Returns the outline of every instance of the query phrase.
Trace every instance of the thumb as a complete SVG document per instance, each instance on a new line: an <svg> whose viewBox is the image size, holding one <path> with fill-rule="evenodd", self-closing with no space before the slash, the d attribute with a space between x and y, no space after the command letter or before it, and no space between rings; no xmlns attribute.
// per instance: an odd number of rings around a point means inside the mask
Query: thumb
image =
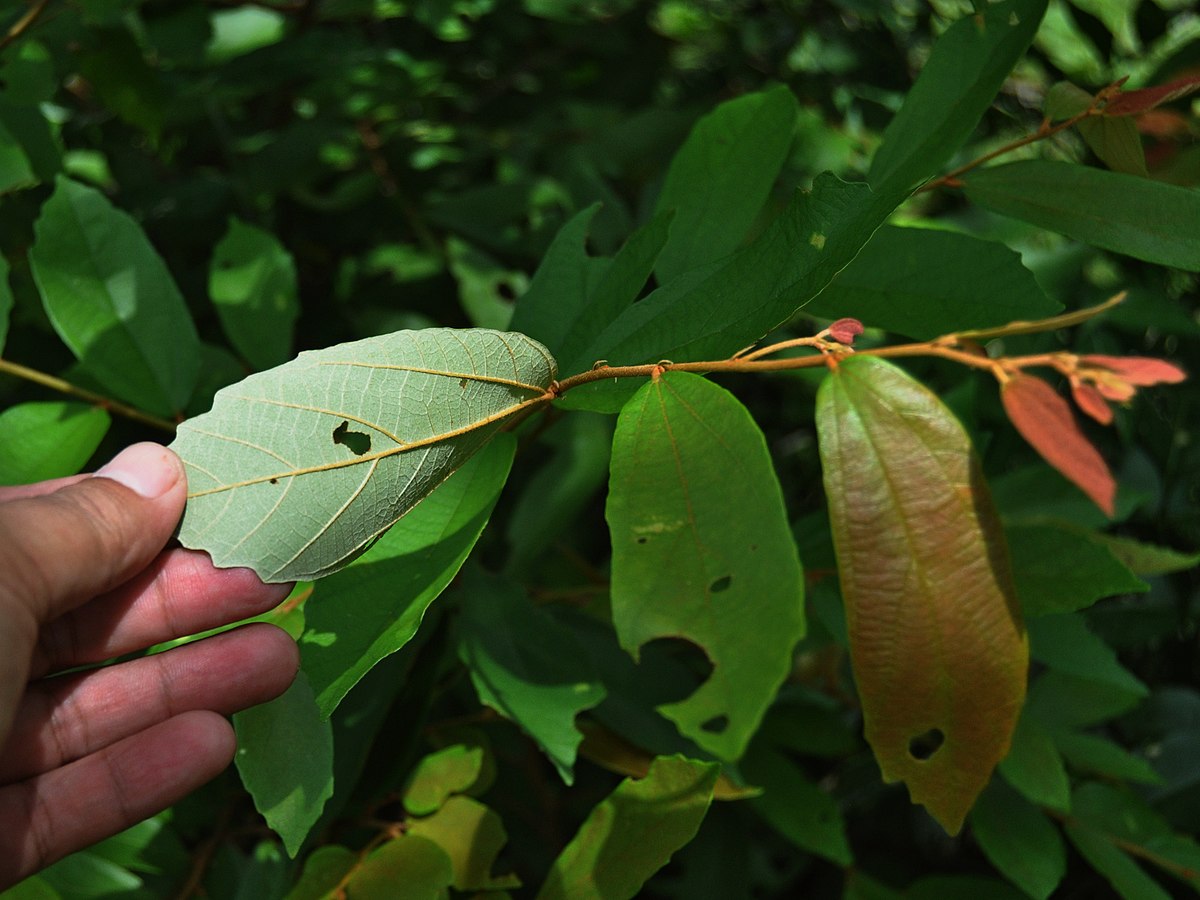
<svg viewBox="0 0 1200 900"><path fill-rule="evenodd" d="M186 496L186 482L181 462L171 450L157 444L141 443L127 448L93 475L44 495L0 503L0 609L32 615L35 622L44 623L129 579L148 565L168 541L182 513Z"/></svg>

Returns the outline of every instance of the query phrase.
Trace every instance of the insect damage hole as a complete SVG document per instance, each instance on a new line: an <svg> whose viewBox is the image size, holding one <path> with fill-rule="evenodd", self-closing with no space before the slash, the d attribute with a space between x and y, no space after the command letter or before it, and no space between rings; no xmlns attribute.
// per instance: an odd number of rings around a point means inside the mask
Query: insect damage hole
<svg viewBox="0 0 1200 900"><path fill-rule="evenodd" d="M909 740L908 751L911 757L918 761L927 761L941 748L945 740L944 732L940 729L935 727L913 737Z"/></svg>
<svg viewBox="0 0 1200 900"><path fill-rule="evenodd" d="M709 585L709 593L719 593L725 591L730 587L732 580L732 575L725 575L716 579Z"/></svg>
<svg viewBox="0 0 1200 900"><path fill-rule="evenodd" d="M357 456L361 456L369 452L371 448L371 439L369 435L363 432L351 431L347 420L343 420L332 432L333 442L346 447Z"/></svg>

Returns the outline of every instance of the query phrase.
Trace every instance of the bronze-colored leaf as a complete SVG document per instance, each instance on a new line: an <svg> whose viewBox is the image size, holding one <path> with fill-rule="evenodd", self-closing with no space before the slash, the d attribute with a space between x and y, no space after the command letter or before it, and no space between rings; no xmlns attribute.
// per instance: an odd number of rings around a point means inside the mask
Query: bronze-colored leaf
<svg viewBox="0 0 1200 900"><path fill-rule="evenodd" d="M1011 577L1006 546L973 450L962 426L934 394L894 366L877 358L856 357L842 361L818 391L817 418L822 463L849 633L854 674L862 704L866 734L886 781L904 780L914 801L923 803L948 832L955 833L1000 759L1006 755L1024 697L1028 651Z"/></svg>
<svg viewBox="0 0 1200 900"><path fill-rule="evenodd" d="M1078 427L1067 402L1043 379L1023 374L1016 374L1003 384L1001 395L1004 408L1010 420L1021 434L1045 460L1084 492L1110 517L1114 514L1115 482L1103 458Z"/></svg>

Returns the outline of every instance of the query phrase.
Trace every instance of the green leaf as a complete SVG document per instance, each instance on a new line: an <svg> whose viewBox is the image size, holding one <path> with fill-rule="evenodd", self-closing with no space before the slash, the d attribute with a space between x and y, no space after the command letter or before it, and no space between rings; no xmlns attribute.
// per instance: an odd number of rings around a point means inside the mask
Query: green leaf
<svg viewBox="0 0 1200 900"><path fill-rule="evenodd" d="M307 678L302 671L286 692L275 700L234 714L234 724L239 744L235 761L244 785L254 799L255 807L280 836L289 855L295 857L333 790L333 740L330 723L322 716Z"/></svg>
<svg viewBox="0 0 1200 900"><path fill-rule="evenodd" d="M1106 546L1102 538L1070 528L1047 524L1018 524L1006 529L1017 593L1027 617L1080 610L1101 599L1116 594L1147 591L1149 587L1129 571Z"/></svg>
<svg viewBox="0 0 1200 900"><path fill-rule="evenodd" d="M1094 246L1154 263L1200 272L1200 233L1193 224L1200 219L1200 192L1124 174L1055 161L1027 160L977 170L962 177L967 196L973 201L996 212L1040 226Z"/></svg>
<svg viewBox="0 0 1200 900"><path fill-rule="evenodd" d="M24 150L16 139L0 120L0 195L35 185L38 181Z"/></svg>
<svg viewBox="0 0 1200 900"><path fill-rule="evenodd" d="M411 837L421 837L432 841L440 847L451 860L453 875L451 883L458 890L491 890L521 886L515 875L493 876L491 872L497 856L507 842L507 835L500 818L493 810L469 797L457 795L452 797L433 815L407 821L407 834Z"/></svg>
<svg viewBox="0 0 1200 900"><path fill-rule="evenodd" d="M857 253L898 202L899 195L876 195L866 185L846 183L827 173L816 178L811 191L798 192L789 205L754 243L725 258L673 280L625 310L576 357L590 361L605 360L614 365L723 358L755 342L816 296ZM562 399L563 405L616 412L632 392L630 384L597 383L572 391Z"/></svg>
<svg viewBox="0 0 1200 900"><path fill-rule="evenodd" d="M1148 174L1141 137L1133 117L1094 116L1080 121L1076 126L1088 145L1100 160L1111 170L1145 178Z"/></svg>
<svg viewBox="0 0 1200 900"><path fill-rule="evenodd" d="M1035 660L1063 673L1104 684L1137 697L1145 697L1148 692L1146 686L1119 663L1115 653L1104 641L1089 630L1083 616L1069 613L1042 616L1029 621L1030 656Z"/></svg>
<svg viewBox="0 0 1200 900"><path fill-rule="evenodd" d="M829 318L855 317L869 327L883 328L922 341L952 332L1000 325L1017 320L1030 320L1055 315L1062 307L1046 295L1017 253L1004 245L953 232L931 229L884 226L873 236L860 253L804 311Z"/></svg>
<svg viewBox="0 0 1200 900"><path fill-rule="evenodd" d="M200 349L197 334L182 297L166 267L139 226L128 214L113 207L98 191L60 176L35 225L35 242L30 252L30 265L47 312L56 331L94 378L119 397L156 414L171 415L183 411L199 377Z"/></svg>
<svg viewBox="0 0 1200 900"><path fill-rule="evenodd" d="M1146 784L1161 784L1164 780L1146 760L1132 754L1112 741L1096 735L1065 731L1054 734L1055 743L1072 767L1078 770L1101 776Z"/></svg>
<svg viewBox="0 0 1200 900"><path fill-rule="evenodd" d="M887 361L853 356L826 377L818 392L816 417L825 487L849 629L853 671L863 708L865 732L887 782L905 780L914 801L924 804L949 833L957 832L974 800L1008 750L1024 696L1027 649L1001 531L979 464L963 427L934 394Z"/></svg>
<svg viewBox="0 0 1200 900"><path fill-rule="evenodd" d="M9 329L9 318L14 305L14 299L8 277L10 269L7 259L0 253L0 354L3 353Z"/></svg>
<svg viewBox="0 0 1200 900"><path fill-rule="evenodd" d="M556 367L545 348L522 335L475 329L429 329L400 332L301 354L294 362L249 377L217 393L211 412L182 423L172 446L188 468L189 498L178 538L184 546L208 551L218 567L246 566L271 583L315 579L341 569L415 506L492 437L507 418L544 401Z"/></svg>
<svg viewBox="0 0 1200 900"><path fill-rule="evenodd" d="M1009 783L1026 798L1033 803L1063 812L1069 811L1071 785L1062 757L1051 733L1027 706L1020 716L1009 753L999 764L999 771Z"/></svg>
<svg viewBox="0 0 1200 900"><path fill-rule="evenodd" d="M344 696L379 660L403 647L415 634L428 607L458 572L485 526L510 470L516 442L508 435L499 437L461 468L406 517L402 525L382 537L369 552L345 570L315 586L316 603L307 606L307 629L300 642L303 670L309 675L323 715L329 715ZM319 601L323 598L353 598L353 603Z"/></svg>
<svg viewBox="0 0 1200 900"><path fill-rule="evenodd" d="M63 900L63 895L56 890L43 875L34 875L18 883L0 894L0 900Z"/></svg>
<svg viewBox="0 0 1200 900"><path fill-rule="evenodd" d="M342 846L330 844L319 847L305 860L304 867L298 880L286 896L286 900L327 900L340 885L345 877L359 863L360 855Z"/></svg>
<svg viewBox="0 0 1200 900"><path fill-rule="evenodd" d="M226 233L216 247L209 273L209 292L226 335L241 356L259 370L285 362L292 354L292 328L299 311L295 265L290 254L271 233L231 217Z"/></svg>
<svg viewBox="0 0 1200 900"><path fill-rule="evenodd" d="M597 805L554 863L536 900L626 900L637 895L643 884L669 860L672 854L691 840L708 810L719 769L716 764L702 763L676 756L656 758L644 780L625 779L606 800Z"/></svg>
<svg viewBox="0 0 1200 900"><path fill-rule="evenodd" d="M1193 838L1174 832L1168 823L1136 796L1109 786L1088 782L1077 789L1073 797L1072 816L1066 827L1067 835L1089 862L1125 897L1165 898L1170 896L1147 876L1126 851L1130 852L1190 886L1194 890L1200 888L1200 847Z"/></svg>
<svg viewBox="0 0 1200 900"><path fill-rule="evenodd" d="M77 62L80 71L105 107L130 124L147 132L153 141L157 141L167 114L168 93L157 71L147 64L142 51L128 30L123 27L99 29L94 32L95 49L88 49L78 55Z"/></svg>
<svg viewBox="0 0 1200 900"><path fill-rule="evenodd" d="M1060 832L1041 811L999 780L994 780L979 798L970 815L971 829L977 843L994 866L1012 882L1036 900L1046 900L1060 883L1066 872L1066 851Z"/></svg>
<svg viewBox="0 0 1200 900"><path fill-rule="evenodd" d="M783 753L771 748L760 747L755 743L738 766L746 781L762 789L762 794L750 800L751 806L781 834L798 847L845 867L851 866L853 858L847 839L845 822L837 801L807 778L801 769Z"/></svg>
<svg viewBox="0 0 1200 900"><path fill-rule="evenodd" d="M1119 686L1107 681L1099 681L1053 669L1047 669L1033 683L1029 692L1026 709L1044 725L1056 730L1087 727L1106 721L1134 708L1145 695L1144 690L1135 691L1123 684ZM1098 640L1088 632L1089 643Z"/></svg>
<svg viewBox="0 0 1200 900"><path fill-rule="evenodd" d="M1136 575L1150 577L1188 570L1200 564L1200 553L1182 553L1169 548L1140 542L1127 537L1108 535L1099 535L1100 540L1118 561Z"/></svg>
<svg viewBox="0 0 1200 900"><path fill-rule="evenodd" d="M457 282L460 302L472 325L485 328L504 329L509 327L514 308L512 298L522 294L527 288L528 279L523 272L506 269L492 257L457 237L451 236L446 242L447 265Z"/></svg>
<svg viewBox="0 0 1200 900"><path fill-rule="evenodd" d="M682 638L703 647L714 669L706 682L688 699L659 708L687 737L723 759L739 758L791 666L792 649L804 633L802 571L765 439L744 407L727 391L696 375L669 372L644 385L621 412L614 437L607 514L612 542L612 616L621 645L637 658L641 646L658 638Z"/></svg>
<svg viewBox="0 0 1200 900"><path fill-rule="evenodd" d="M607 481L614 424L611 416L579 412L560 419L544 432L537 449L550 458L535 472L523 489L507 522L506 537L511 549L505 569L506 574L516 577L526 575L545 551L564 539L564 534Z"/></svg>
<svg viewBox="0 0 1200 900"><path fill-rule="evenodd" d="M404 900L442 900L446 895L446 890L453 882L453 864L448 854L433 841L426 838L407 834L403 837L388 842L371 854L346 883L342 893L332 892L331 898L346 896L359 900L395 900L399 884L403 886Z"/></svg>
<svg viewBox="0 0 1200 900"><path fill-rule="evenodd" d="M657 201L658 211L675 210L670 236L654 267L659 283L667 283L687 271L727 255L739 245L765 203L792 142L799 107L790 88L782 85L724 102L697 122L686 141L673 158Z"/></svg>
<svg viewBox="0 0 1200 900"><path fill-rule="evenodd" d="M410 815L421 816L428 815L440 809L451 795L466 792L479 779L484 759L483 748L456 744L426 756L421 759L410 776L402 798L405 809Z"/></svg>
<svg viewBox="0 0 1200 900"><path fill-rule="evenodd" d="M902 106L885 131L881 145L873 158L868 178L870 183L878 192L906 191L940 170L967 139L1032 40L1047 6L1047 0L1011 0L987 5L984 12L958 20L940 36Z"/></svg>
<svg viewBox="0 0 1200 900"><path fill-rule="evenodd" d="M518 583L487 576L474 567L464 577L458 655L468 669L481 701L521 727L539 744L566 783L573 784L576 753L583 736L574 723L576 715L601 703L606 692L570 629L530 602Z"/></svg>
<svg viewBox="0 0 1200 900"><path fill-rule="evenodd" d="M74 474L80 471L90 458L107 432L110 424L109 414L98 407L78 403L77 402L28 402L11 407L0 413L0 485L26 484Z"/></svg>

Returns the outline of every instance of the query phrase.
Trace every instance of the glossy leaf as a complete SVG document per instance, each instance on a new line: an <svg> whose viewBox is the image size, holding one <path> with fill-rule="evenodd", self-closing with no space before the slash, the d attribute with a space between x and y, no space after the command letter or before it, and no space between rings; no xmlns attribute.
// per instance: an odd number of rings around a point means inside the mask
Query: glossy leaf
<svg viewBox="0 0 1200 900"><path fill-rule="evenodd" d="M989 209L1065 235L1091 245L1147 261L1192 271L1200 271L1200 234L1193 224L1200 219L1200 192L1125 174L1062 162L1039 160L1027 160L980 169L962 177L967 197Z"/></svg>
<svg viewBox="0 0 1200 900"><path fill-rule="evenodd" d="M904 104L885 130L882 143L873 159L868 178L876 191L907 190L939 171L967 139L995 97L1003 83L1032 40L1047 6L1046 0L1013 0L986 5L982 12L959 19L939 37L913 86L905 96Z"/></svg>
<svg viewBox="0 0 1200 900"><path fill-rule="evenodd" d="M977 843L994 866L1011 881L1036 900L1046 900L1061 882L1066 872L1066 849L1060 832L1044 814L1001 781L993 781L981 795L970 815L971 829Z"/></svg>
<svg viewBox="0 0 1200 900"><path fill-rule="evenodd" d="M583 736L575 726L576 715L601 703L606 692L571 631L531 602L517 583L487 576L477 569L470 569L463 581L462 618L458 654L467 668L481 701L522 728L539 744L568 786L573 782L576 751Z"/></svg>
<svg viewBox="0 0 1200 900"><path fill-rule="evenodd" d="M414 769L404 790L403 803L406 811L411 815L422 816L436 812L451 795L466 792L479 779L483 764L484 752L482 748L456 744L423 757Z"/></svg>
<svg viewBox="0 0 1200 900"><path fill-rule="evenodd" d="M1079 428L1067 402L1045 381L1035 376L1015 374L1002 385L1001 396L1005 411L1013 425L1045 460L1089 496L1109 517L1113 517L1116 484L1104 460Z"/></svg>
<svg viewBox="0 0 1200 900"><path fill-rule="evenodd" d="M111 419L106 411L96 407L74 402L39 401L19 404L0 412L0 485L26 484L77 473L84 467L109 429Z"/></svg>
<svg viewBox="0 0 1200 900"><path fill-rule="evenodd" d="M891 364L871 357L851 357L825 378L817 398L817 424L825 485L849 629L854 675L863 708L865 730L886 781L905 780L914 801L924 804L949 833L957 832L974 800L1008 750L1025 691L1027 649L999 523L966 432L935 395Z"/></svg>
<svg viewBox="0 0 1200 900"><path fill-rule="evenodd" d="M121 398L157 414L170 415L183 411L199 376L200 350L196 330L173 278L139 226L128 214L113 207L100 192L60 176L35 225L35 241L29 255L31 268L48 315L57 333L96 380Z"/></svg>
<svg viewBox="0 0 1200 900"><path fill-rule="evenodd" d="M554 361L542 346L521 335L482 330L430 329L407 331L304 353L290 363L252 376L217 393L212 411L182 424L172 445L188 469L189 498L178 538L185 546L208 551L217 565L251 567L266 581L312 580L341 569L430 493L492 437L508 417L541 401L555 373Z"/></svg>
<svg viewBox="0 0 1200 900"><path fill-rule="evenodd" d="M815 297L856 254L899 201L900 195L874 193L866 185L846 183L827 173L817 177L810 192L798 192L788 206L752 244L723 259L679 277L624 310L607 328L603 329L577 357L590 363L603 359L614 365L723 358L757 341ZM616 412L632 393L630 384L602 382L571 391L562 401L564 406ZM736 295L742 302L729 302Z"/></svg>
<svg viewBox="0 0 1200 900"><path fill-rule="evenodd" d="M738 759L789 669L793 647L804 634L802 571L765 440L745 408L728 392L703 378L685 373L668 373L645 384L621 412L614 438L607 515L612 542L612 616L621 645L636 657L643 644L659 638L683 638L701 647L714 667L707 681L688 699L659 708L687 737L723 759Z"/></svg>
<svg viewBox="0 0 1200 900"><path fill-rule="evenodd" d="M782 85L727 101L697 122L686 141L673 158L657 201L658 211L675 210L670 236L657 261L654 271L659 282L664 284L687 271L727 255L737 247L759 213L784 162L794 132L798 106L790 89Z"/></svg>
<svg viewBox="0 0 1200 900"><path fill-rule="evenodd" d="M346 569L318 584L315 589L316 602L306 607L307 629L300 642L302 666L312 682L322 714L329 715L351 688L380 660L402 648L414 636L428 608L460 569L486 524L510 469L516 442L505 434L494 440L406 516L402 524L382 537L366 554ZM353 604L337 602L339 597L354 597Z"/></svg>
<svg viewBox="0 0 1200 900"><path fill-rule="evenodd" d="M609 797L597 805L553 864L536 900L627 900L636 896L644 883L695 835L708 809L719 768L716 764L702 763L679 757L660 757L653 762L649 774L642 780L625 779Z"/></svg>
<svg viewBox="0 0 1200 900"><path fill-rule="evenodd" d="M294 858L333 791L333 741L330 723L320 715L311 686L301 672L287 691L277 699L234 714L234 724L238 740L238 749L235 761L244 785L254 799L255 807L265 818L268 824L282 839L289 855Z"/></svg>
<svg viewBox="0 0 1200 900"><path fill-rule="evenodd" d="M292 354L292 328L299 311L295 265L291 256L274 235L232 217L227 232L216 247L209 274L209 292L226 335L237 352L258 370L284 363Z"/></svg>
<svg viewBox="0 0 1200 900"><path fill-rule="evenodd" d="M1032 320L1056 314L1062 307L1047 296L1016 253L1002 244L948 231L884 226L873 236L860 253L804 310L817 316L854 316L870 327L882 328L922 341L953 332L999 325L1018 320Z"/></svg>
<svg viewBox="0 0 1200 900"><path fill-rule="evenodd" d="M1150 588L1130 572L1097 536L1051 524L1021 524L1006 528L1017 592L1027 617L1082 609L1105 597L1129 592L1142 593Z"/></svg>
<svg viewBox="0 0 1200 900"><path fill-rule="evenodd" d="M459 795L451 797L434 815L407 821L408 836L427 838L439 846L450 858L453 872L452 885L459 890L490 890L520 886L520 881L513 875L493 876L491 872L497 856L507 842L507 835L499 817L495 812L472 798Z"/></svg>

